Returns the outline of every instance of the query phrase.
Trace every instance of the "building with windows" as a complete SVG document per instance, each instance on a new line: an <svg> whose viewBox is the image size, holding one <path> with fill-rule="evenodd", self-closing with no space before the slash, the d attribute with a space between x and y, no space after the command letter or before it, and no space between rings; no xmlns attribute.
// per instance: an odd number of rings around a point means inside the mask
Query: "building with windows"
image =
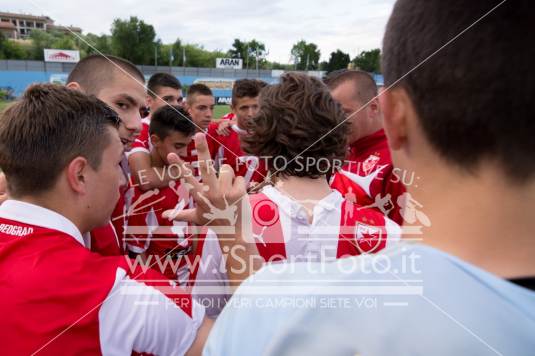
<svg viewBox="0 0 535 356"><path fill-rule="evenodd" d="M4 35L6 37L12 39L24 39L28 37L33 30L54 31L59 31L68 33L73 32L80 34L82 32L81 28L72 26L66 26L56 25L50 17L46 16L39 16L24 14L20 14L4 12L0 12L0 30Z"/></svg>

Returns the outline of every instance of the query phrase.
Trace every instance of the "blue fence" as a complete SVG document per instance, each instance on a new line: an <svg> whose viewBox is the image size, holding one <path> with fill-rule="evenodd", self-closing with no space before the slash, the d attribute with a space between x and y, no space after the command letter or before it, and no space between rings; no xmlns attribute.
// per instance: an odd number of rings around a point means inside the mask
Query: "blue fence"
<svg viewBox="0 0 535 356"><path fill-rule="evenodd" d="M210 86L215 96L223 99L231 96L231 88L234 80L244 78L254 78L263 80L271 84L277 82L283 71L273 70L242 70L207 68L138 66L140 70L144 73L147 79L153 74L157 72L166 72L174 75L185 85L190 85L197 82L203 82ZM68 63L48 63L39 61L0 60L0 89L4 89L11 90L14 96L19 97L30 84L46 82L64 84L67 78L68 74L74 66L74 64ZM374 78L379 86L383 86L383 79L382 75L374 74ZM323 76L324 72L308 72L309 74L317 76Z"/></svg>

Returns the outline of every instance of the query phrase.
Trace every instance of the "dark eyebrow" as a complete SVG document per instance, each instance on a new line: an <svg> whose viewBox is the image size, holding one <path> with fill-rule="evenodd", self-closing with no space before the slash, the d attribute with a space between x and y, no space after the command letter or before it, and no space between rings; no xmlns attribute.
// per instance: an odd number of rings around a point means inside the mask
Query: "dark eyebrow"
<svg viewBox="0 0 535 356"><path fill-rule="evenodd" d="M124 93L122 93L117 96L117 99L123 99L129 102L131 105L136 106L140 106L136 99L129 95Z"/></svg>

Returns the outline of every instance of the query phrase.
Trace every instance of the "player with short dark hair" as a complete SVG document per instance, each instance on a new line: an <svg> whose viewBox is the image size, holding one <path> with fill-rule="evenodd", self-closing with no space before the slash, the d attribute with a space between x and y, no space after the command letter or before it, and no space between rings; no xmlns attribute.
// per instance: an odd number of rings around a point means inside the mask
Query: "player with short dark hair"
<svg viewBox="0 0 535 356"><path fill-rule="evenodd" d="M147 103L151 112L155 112L160 107L167 104L174 106L177 105L182 106L183 102L182 90L182 86L179 80L174 76L168 73L154 73L149 79L147 83Z"/></svg>
<svg viewBox="0 0 535 356"><path fill-rule="evenodd" d="M356 195L356 199L359 205L374 207L400 224L404 223L400 213L401 206L397 203L397 199L406 191L401 179L403 175L393 166L386 136L383 129L382 116L379 106L377 86L374 79L369 73L359 70L347 70L343 69L332 73L324 79L334 99L339 102L348 118L349 128L347 135L349 146L344 166L332 177L330 182L332 187L345 194L350 190Z"/></svg>
<svg viewBox="0 0 535 356"><path fill-rule="evenodd" d="M119 129L119 133L126 152L130 151L141 128L141 120L140 111L145 101L144 77L140 70L132 63L124 59L115 56L95 54L86 57L76 64L68 77L66 87L70 89L77 90L96 96L114 110L119 115L121 122ZM123 187L121 191L121 196L116 206L110 223L91 231L91 250L105 255L119 255L125 253L124 235L125 217L129 207L129 200L128 187ZM130 182L130 170L125 156L121 164L126 181Z"/></svg>
<svg viewBox="0 0 535 356"><path fill-rule="evenodd" d="M150 78L147 84L147 103L149 107L149 115L142 119L142 127L140 132L132 146L132 150L128 151L128 163L130 168L133 181L145 190L166 186L172 179L169 175L168 171L159 171L157 167L151 167L149 153L151 149L149 127L151 119L151 113L153 113L163 106L183 106L182 87L180 81L174 76L168 73L155 73ZM140 180L140 175L143 175L143 181Z"/></svg>
<svg viewBox="0 0 535 356"><path fill-rule="evenodd" d="M118 113L121 119L121 125L119 129L120 136L126 150L130 150L135 138L141 128L140 110L144 104L144 77L140 70L132 63L124 59L109 55L104 56L95 54L87 56L77 63L67 78L67 88L80 90L87 94L94 95L103 101Z"/></svg>
<svg viewBox="0 0 535 356"><path fill-rule="evenodd" d="M117 130L120 118L98 99L60 86L45 84L29 87L20 100L3 112L0 122L0 165L7 176L10 198L0 206L0 312L4 318L0 330L3 338L10 341L2 346L7 354L63 354L66 350L75 354L183 354L189 351L198 352L211 321L204 319L204 308L192 300L190 295L179 287L166 291L151 281L165 278L151 269L144 271L122 256L105 257L90 251L86 234L109 221L115 203L119 198L119 186L126 183L120 165L124 148Z"/></svg>
<svg viewBox="0 0 535 356"><path fill-rule="evenodd" d="M127 233L126 239L129 250L137 254L148 263L152 263L165 276L192 292L195 299L202 298L208 316L215 319L225 304L227 276L220 269L222 254L217 237L214 232L205 227L198 229L184 222L174 222L161 216L165 210L184 209L190 202L190 192L176 177L165 187L146 192L138 187L134 188L133 204L134 208L128 218L128 229L133 233ZM158 109L152 116L150 127L151 151L150 150L151 165L165 172L170 165L167 157L171 154L184 156L196 130L187 112L179 106L165 106ZM201 294L198 289L212 288L210 294Z"/></svg>
<svg viewBox="0 0 535 356"><path fill-rule="evenodd" d="M217 151L216 160L218 165L227 164L232 167L236 176L243 176L248 185L252 187L260 183L264 182L268 174L265 164L262 160L255 156L246 154L241 147L241 138L247 134L247 129L248 121L252 119L258 112L259 108L259 98L261 90L268 84L260 80L248 79L241 79L234 82L232 93L232 101L231 108L233 115L232 120L236 122L235 124L230 124L230 131L228 135L220 135L213 133L218 131L218 127L219 123L212 123L209 128L211 133L215 135L216 141L220 145Z"/></svg>

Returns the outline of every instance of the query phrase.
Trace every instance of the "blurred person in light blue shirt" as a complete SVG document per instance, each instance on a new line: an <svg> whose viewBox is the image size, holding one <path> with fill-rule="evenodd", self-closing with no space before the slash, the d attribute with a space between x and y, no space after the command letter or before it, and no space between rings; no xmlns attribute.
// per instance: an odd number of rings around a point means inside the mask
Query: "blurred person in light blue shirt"
<svg viewBox="0 0 535 356"><path fill-rule="evenodd" d="M242 283L214 326L204 350L205 355L527 355L535 354L535 112L535 72L532 68L535 45L526 42L526 35L532 32L535 14L529 1L397 0L383 39L382 66L386 89L381 93L380 103L393 160L400 174L415 172L416 178L399 201L405 222L405 237L421 240L400 242L374 255L351 257L328 263L281 263L268 265Z"/></svg>

